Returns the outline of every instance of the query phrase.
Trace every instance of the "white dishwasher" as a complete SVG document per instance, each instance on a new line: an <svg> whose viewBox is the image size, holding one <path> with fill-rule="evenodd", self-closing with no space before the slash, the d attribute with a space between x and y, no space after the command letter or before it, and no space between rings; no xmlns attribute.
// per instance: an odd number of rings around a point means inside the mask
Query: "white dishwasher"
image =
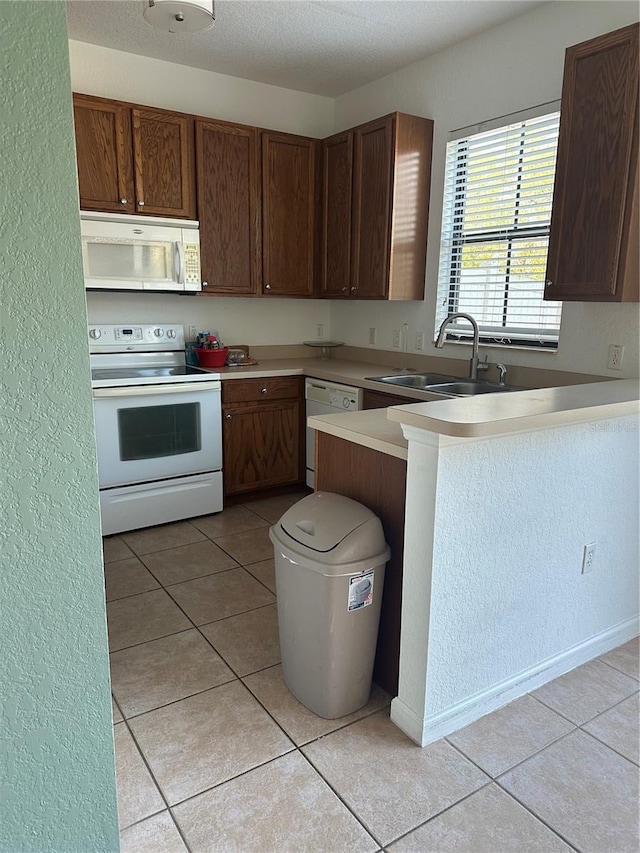
<svg viewBox="0 0 640 853"><path fill-rule="evenodd" d="M322 380L307 378L305 382L306 417L333 414L344 412L362 410L363 389ZM306 485L314 489L315 481L315 430L306 425Z"/></svg>

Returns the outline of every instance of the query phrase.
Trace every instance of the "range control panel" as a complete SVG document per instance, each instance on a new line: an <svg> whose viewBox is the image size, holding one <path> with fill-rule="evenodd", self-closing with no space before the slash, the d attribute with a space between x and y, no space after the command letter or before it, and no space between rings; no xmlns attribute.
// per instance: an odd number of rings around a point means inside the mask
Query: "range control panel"
<svg viewBox="0 0 640 853"><path fill-rule="evenodd" d="M91 353L106 352L159 351L171 351L184 350L184 330L181 324L172 324L168 325L157 323L158 324L116 325L89 325L88 333Z"/></svg>

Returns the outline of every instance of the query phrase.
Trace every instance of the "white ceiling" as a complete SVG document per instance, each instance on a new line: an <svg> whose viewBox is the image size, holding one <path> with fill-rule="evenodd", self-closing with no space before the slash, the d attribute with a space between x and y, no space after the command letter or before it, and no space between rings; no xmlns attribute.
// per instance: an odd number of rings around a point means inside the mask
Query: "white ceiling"
<svg viewBox="0 0 640 853"><path fill-rule="evenodd" d="M215 0L215 25L209 30L189 35L169 34L150 25L142 18L143 0L71 0L67 3L68 33L71 39L310 93L334 97L354 89L538 6L536 0L341 0Z"/></svg>

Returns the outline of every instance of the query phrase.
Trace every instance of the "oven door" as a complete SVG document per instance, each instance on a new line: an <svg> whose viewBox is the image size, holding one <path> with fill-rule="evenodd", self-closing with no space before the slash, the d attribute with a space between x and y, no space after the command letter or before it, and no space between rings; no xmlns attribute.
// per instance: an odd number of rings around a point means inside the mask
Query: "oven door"
<svg viewBox="0 0 640 853"><path fill-rule="evenodd" d="M219 381L129 387L97 388L93 390L98 461L99 484L102 489L220 470L222 466L221 413L221 385Z"/></svg>

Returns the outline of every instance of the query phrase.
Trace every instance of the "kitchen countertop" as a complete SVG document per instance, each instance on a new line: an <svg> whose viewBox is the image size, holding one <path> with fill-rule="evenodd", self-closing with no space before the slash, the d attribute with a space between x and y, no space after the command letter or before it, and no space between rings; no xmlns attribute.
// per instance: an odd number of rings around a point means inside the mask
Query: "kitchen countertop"
<svg viewBox="0 0 640 853"><path fill-rule="evenodd" d="M224 380L276 376L302 375L361 387L407 397L409 405L364 411L309 417L308 424L318 430L402 459L407 459L407 442L402 433L401 423L444 435L463 438L481 437L558 426L563 424L595 421L639 413L639 379L604 381L593 383L451 399L435 394L367 380L369 376L386 375L401 371L382 365L336 359L291 358L287 359L265 359L255 366L212 369Z"/></svg>
<svg viewBox="0 0 640 853"><path fill-rule="evenodd" d="M219 373L221 380L238 379L252 379L279 376L301 375L390 393L396 396L406 396L409 400L418 398L422 401L443 400L441 395L370 381L366 377L399 374L403 371L384 365L335 359L303 358L291 358L289 359L263 359L258 365L242 367L211 368L211 372Z"/></svg>
<svg viewBox="0 0 640 853"><path fill-rule="evenodd" d="M530 430L550 428L562 425L597 421L639 413L639 379L628 379L554 388L537 389L518 392L494 394L393 407L386 411L390 420L444 435L466 438L484 437Z"/></svg>
<svg viewBox="0 0 640 853"><path fill-rule="evenodd" d="M317 430L404 460L408 459L408 441L404 438L400 424L387 419L387 409L372 409L372 410L308 417L308 425Z"/></svg>

